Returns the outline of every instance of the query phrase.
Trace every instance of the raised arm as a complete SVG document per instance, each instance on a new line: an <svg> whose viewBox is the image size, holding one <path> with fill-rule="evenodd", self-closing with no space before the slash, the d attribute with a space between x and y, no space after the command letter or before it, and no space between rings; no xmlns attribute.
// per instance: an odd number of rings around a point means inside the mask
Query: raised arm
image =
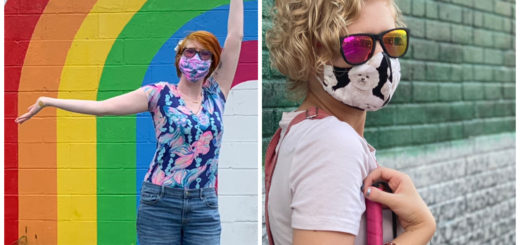
<svg viewBox="0 0 520 245"><path fill-rule="evenodd" d="M220 63L212 75L214 79L218 82L226 98L230 90L237 67L240 54L242 40L243 38L243 0L230 0L230 5L228 21L228 31L223 50L221 56Z"/></svg>
<svg viewBox="0 0 520 245"><path fill-rule="evenodd" d="M121 115L134 114L147 111L148 109L148 99L142 87L131 92L124 94L102 101L79 100L69 99L59 99L47 97L39 97L35 104L30 106L28 109L29 111L15 119L15 122L20 124L29 119L45 107L50 106L73 112L100 116L109 115Z"/></svg>

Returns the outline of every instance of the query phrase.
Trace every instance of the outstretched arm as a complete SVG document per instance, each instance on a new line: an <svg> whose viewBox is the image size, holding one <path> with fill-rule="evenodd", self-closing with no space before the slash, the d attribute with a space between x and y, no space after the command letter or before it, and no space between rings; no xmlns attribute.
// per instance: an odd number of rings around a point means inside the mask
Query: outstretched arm
<svg viewBox="0 0 520 245"><path fill-rule="evenodd" d="M215 80L219 83L222 91L226 97L230 90L236 70L238 64L243 36L243 0L231 0L230 5L228 21L228 31L221 57L220 62L212 75Z"/></svg>
<svg viewBox="0 0 520 245"><path fill-rule="evenodd" d="M47 97L40 97L33 106L32 104L28 109L28 112L15 119L15 122L20 124L29 119L45 107L50 106L73 112L100 116L109 115L121 115L134 114L147 111L148 109L148 99L142 87L131 92L121 95L102 101L77 100L71 99L59 99Z"/></svg>

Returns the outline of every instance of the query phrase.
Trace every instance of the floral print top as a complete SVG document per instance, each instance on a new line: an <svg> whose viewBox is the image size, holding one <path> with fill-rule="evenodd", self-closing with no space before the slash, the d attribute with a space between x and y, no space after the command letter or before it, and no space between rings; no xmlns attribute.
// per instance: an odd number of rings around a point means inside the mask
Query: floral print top
<svg viewBox="0 0 520 245"><path fill-rule="evenodd" d="M157 185L189 189L215 187L217 175L219 151L222 139L223 125L222 117L224 109L225 97L216 81L211 76L203 86L203 93L202 108L196 114L191 111L181 97L176 85L165 82L161 82L144 86L143 88L148 98L148 109L151 113L154 124L157 143L156 151L144 180Z"/></svg>

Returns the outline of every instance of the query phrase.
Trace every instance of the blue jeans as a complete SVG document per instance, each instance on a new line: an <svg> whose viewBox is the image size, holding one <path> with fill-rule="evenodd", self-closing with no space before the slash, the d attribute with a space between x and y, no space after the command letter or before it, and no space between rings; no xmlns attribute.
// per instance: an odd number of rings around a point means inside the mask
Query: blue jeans
<svg viewBox="0 0 520 245"><path fill-rule="evenodd" d="M143 182L139 207L137 217L137 234L140 245L153 245L157 244L180 245L216 245L220 244L220 238L221 228L217 196L214 188L192 189L187 190L179 188L163 187L147 182Z"/></svg>

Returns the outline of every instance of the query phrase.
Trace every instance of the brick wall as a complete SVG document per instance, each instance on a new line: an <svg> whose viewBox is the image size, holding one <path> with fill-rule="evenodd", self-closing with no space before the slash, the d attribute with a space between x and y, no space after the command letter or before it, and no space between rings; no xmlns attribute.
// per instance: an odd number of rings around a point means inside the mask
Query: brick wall
<svg viewBox="0 0 520 245"><path fill-rule="evenodd" d="M229 95L224 115L225 130L219 162L219 205L221 214L222 228L221 244L239 245L244 244L256 244L258 231L258 166L257 162L258 156L258 104L257 99L258 81L248 81L234 86Z"/></svg>
<svg viewBox="0 0 520 245"><path fill-rule="evenodd" d="M411 30L410 48L402 61L402 80L389 106L377 112L369 112L367 116L365 138L378 149L378 160L383 165L396 168L409 174L414 180L421 194L430 207L438 222L438 230L431 244L509 244L514 241L515 233L514 223L515 157L515 2L494 0L396 0L405 17L405 21ZM264 41L262 54L263 70L263 150L274 131L283 111L293 110L298 104L285 98L285 78L269 67L269 55ZM263 1L263 36L270 25L269 8L272 1Z"/></svg>

